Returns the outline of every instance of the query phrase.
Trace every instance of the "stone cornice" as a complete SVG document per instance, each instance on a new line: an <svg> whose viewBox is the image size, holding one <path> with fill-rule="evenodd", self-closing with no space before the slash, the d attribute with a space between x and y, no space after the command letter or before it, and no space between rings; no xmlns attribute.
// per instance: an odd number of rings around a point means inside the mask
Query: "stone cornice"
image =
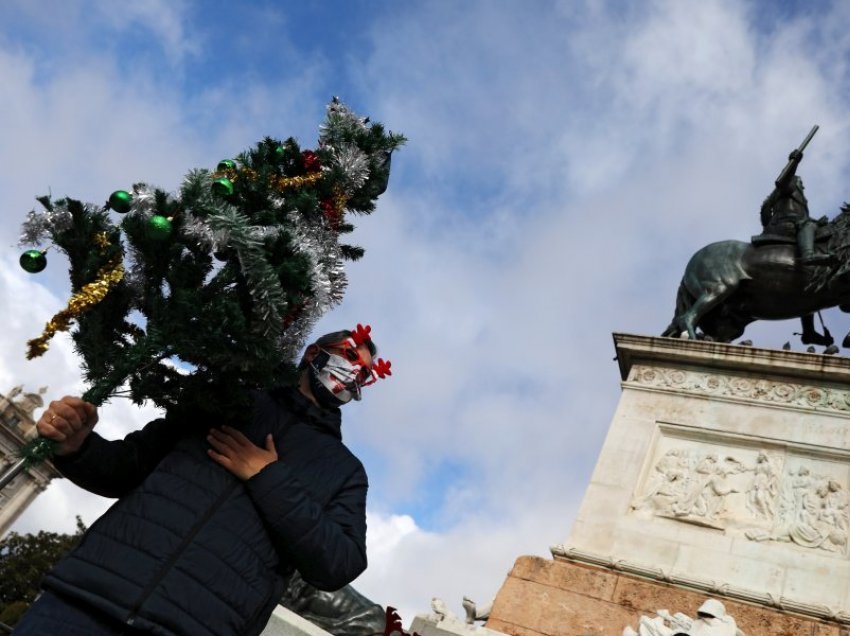
<svg viewBox="0 0 850 636"><path fill-rule="evenodd" d="M555 545L550 548L553 558L596 566L605 569L665 583L687 589L703 592L773 608L778 610L850 625L850 613L822 605L801 602L781 596L780 597L733 586L725 582L685 576L625 560L619 560L560 545Z"/></svg>
<svg viewBox="0 0 850 636"><path fill-rule="evenodd" d="M695 394L739 401L767 403L771 405L845 414L850 414L850 388L820 386L777 379L769 380L725 373L704 372L678 368L633 364L624 386Z"/></svg>
<svg viewBox="0 0 850 636"><path fill-rule="evenodd" d="M850 358L761 348L705 341L615 333L613 335L621 377L625 381L633 364L670 367L694 367L718 373L731 372L778 376L791 379L815 382L820 385L828 383L850 386Z"/></svg>

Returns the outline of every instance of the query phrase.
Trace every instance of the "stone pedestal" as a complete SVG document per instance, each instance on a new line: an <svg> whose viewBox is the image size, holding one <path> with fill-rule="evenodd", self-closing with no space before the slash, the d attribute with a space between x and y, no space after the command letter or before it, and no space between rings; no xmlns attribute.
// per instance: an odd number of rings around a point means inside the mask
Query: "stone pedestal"
<svg viewBox="0 0 850 636"><path fill-rule="evenodd" d="M613 569L569 562L557 557L553 560L539 557L525 556L518 559L497 597L487 627L512 636L621 636L625 626L636 626L641 615L653 616L660 608L693 616L708 594L679 586L628 575ZM711 593L710 597L722 599L728 613L735 617L738 627L748 636L847 636L849 630L839 624L725 598L721 594Z"/></svg>
<svg viewBox="0 0 850 636"><path fill-rule="evenodd" d="M496 600L488 626L510 634L621 634L625 625L635 625L639 616L661 609L692 614L708 595L723 600L746 634L837 634L850 619L850 365L848 358L770 350L718 343L614 334L622 381L622 395L569 540L551 549L556 561L532 567L521 558ZM509 609L533 600L541 614L562 617L543 623L524 623ZM574 605L580 597L587 609Z"/></svg>

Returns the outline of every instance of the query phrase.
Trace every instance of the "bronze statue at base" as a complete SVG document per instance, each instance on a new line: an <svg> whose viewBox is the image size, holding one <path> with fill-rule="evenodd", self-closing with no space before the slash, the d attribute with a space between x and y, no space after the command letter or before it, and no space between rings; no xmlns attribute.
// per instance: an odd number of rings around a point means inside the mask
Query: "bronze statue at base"
<svg viewBox="0 0 850 636"><path fill-rule="evenodd" d="M350 584L339 590L331 592L319 590L303 580L296 570L290 578L280 604L333 635L338 636L383 636L386 625L386 609L356 591Z"/></svg>

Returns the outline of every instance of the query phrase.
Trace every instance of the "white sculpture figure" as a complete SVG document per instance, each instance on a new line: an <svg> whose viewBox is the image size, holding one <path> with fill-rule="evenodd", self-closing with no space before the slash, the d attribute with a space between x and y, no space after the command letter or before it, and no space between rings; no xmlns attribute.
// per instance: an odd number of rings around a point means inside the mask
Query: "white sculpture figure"
<svg viewBox="0 0 850 636"><path fill-rule="evenodd" d="M848 507L850 503L846 492L842 487L840 483L833 479L828 480L828 493L826 497L826 510L824 515L832 524L837 529L841 530L846 538L848 530L850 530L850 519Z"/></svg>
<svg viewBox="0 0 850 636"><path fill-rule="evenodd" d="M439 597L433 597L431 603L432 613L433 611L432 617L435 622L440 622L444 620L458 620L458 618L445 604Z"/></svg>
<svg viewBox="0 0 850 636"><path fill-rule="evenodd" d="M480 621L486 621L489 617L490 613L492 610L493 600L483 606L479 607L477 605L473 600L466 596L463 596L462 605L465 611L466 617L465 623L471 625L477 620Z"/></svg>
<svg viewBox="0 0 850 636"><path fill-rule="evenodd" d="M688 453L681 449L673 449L666 452L655 465L653 475L644 495L632 506L637 509L648 509L667 513L672 503L685 496L688 490L689 460Z"/></svg>
<svg viewBox="0 0 850 636"><path fill-rule="evenodd" d="M473 600L464 595L463 600L463 606L466 616L464 620L452 612L441 599L434 597L431 602L432 612L428 615L420 614L415 617L409 629L411 635L415 633L432 636L506 636L501 632L489 629L481 625L476 625L475 621L488 619L492 601L479 608Z"/></svg>
<svg viewBox="0 0 850 636"><path fill-rule="evenodd" d="M35 410L44 406L43 394L47 391L47 387L40 387L38 394L29 392L24 394L20 399L14 401L15 406L16 406L30 417L32 417ZM17 396L22 392L15 386L14 393L10 393L10 396L14 395Z"/></svg>
<svg viewBox="0 0 850 636"><path fill-rule="evenodd" d="M734 618L728 615L721 601L714 599L707 599L698 610L696 618L687 632L674 632L674 636L743 636L743 632L737 628Z"/></svg>
<svg viewBox="0 0 850 636"><path fill-rule="evenodd" d="M679 613L672 615L666 610L658 610L656 617L652 618L641 616L637 631L627 626L621 636L744 636L743 632L738 628L733 617L728 615L722 602L716 599L707 599L697 611L697 618L693 620L683 614Z"/></svg>
<svg viewBox="0 0 850 636"><path fill-rule="evenodd" d="M701 459L695 469L693 469L688 479L689 486L688 491L684 497L681 497L671 505L671 511L678 516L687 516L695 513L695 510L698 506L698 501L709 481L711 476L715 472L717 464L717 455L712 453L705 456Z"/></svg>
<svg viewBox="0 0 850 636"><path fill-rule="evenodd" d="M630 627L626 627L621 636L672 636L673 632L671 628L675 625L680 625L684 626L684 623L673 623L667 618L671 615L665 610L658 610L658 615L652 618L645 616L640 617L637 631ZM688 622L690 625L690 619L684 617Z"/></svg>
<svg viewBox="0 0 850 636"><path fill-rule="evenodd" d="M767 519L771 519L775 513L774 504L778 490L778 478L765 451L760 451L753 470L754 474L753 481L747 492L746 506L755 515Z"/></svg>
<svg viewBox="0 0 850 636"><path fill-rule="evenodd" d="M727 456L722 464L715 460L706 467L705 479L701 491L690 514L713 519L725 512L726 495L739 491L729 484L728 475L744 471L743 466L733 458Z"/></svg>
<svg viewBox="0 0 850 636"><path fill-rule="evenodd" d="M726 457L723 464L719 463L717 454L711 453L701 459L690 480L691 487L687 496L673 503L670 510L677 516L697 516L712 520L724 511L725 498L728 494L739 492L728 483L727 476L744 470L743 466L736 460L730 457Z"/></svg>

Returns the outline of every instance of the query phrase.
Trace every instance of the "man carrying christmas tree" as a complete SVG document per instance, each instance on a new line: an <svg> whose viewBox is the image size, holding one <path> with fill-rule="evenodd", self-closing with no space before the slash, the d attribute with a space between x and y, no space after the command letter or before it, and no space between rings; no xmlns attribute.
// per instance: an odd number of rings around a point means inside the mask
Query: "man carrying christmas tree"
<svg viewBox="0 0 850 636"><path fill-rule="evenodd" d="M92 431L99 418L95 406L71 396L50 403L36 426L43 437L57 441L54 464L67 477L86 490L119 500L89 529L78 546L49 573L43 582L44 592L21 621L14 634L62 635L151 634L197 636L252 635L262 632L293 570L314 587L333 591L349 583L366 568L365 505L368 482L362 463L341 443L339 406L360 398L361 388L391 374L389 362L372 359L376 352L368 326L329 334L307 347L299 367L298 385L255 392L253 416L237 428L215 420L215 414L199 413L196 420L171 413L118 441L107 441Z"/></svg>

